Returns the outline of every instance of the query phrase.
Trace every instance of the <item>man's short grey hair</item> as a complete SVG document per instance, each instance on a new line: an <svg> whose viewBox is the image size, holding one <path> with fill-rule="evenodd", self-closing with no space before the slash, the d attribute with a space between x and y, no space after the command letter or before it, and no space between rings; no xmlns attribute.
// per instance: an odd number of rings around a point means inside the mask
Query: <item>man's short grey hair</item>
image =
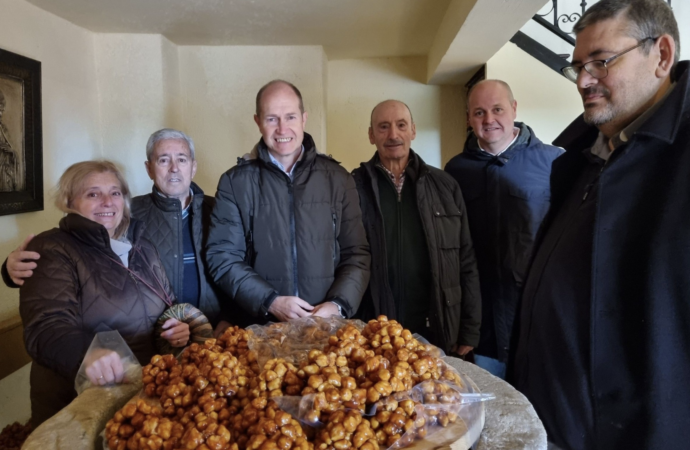
<svg viewBox="0 0 690 450"><path fill-rule="evenodd" d="M514 95L511 88L510 88L509 84L502 80L496 79L485 79L487 80L482 80L473 85L469 90L467 94L467 108L469 111L469 100L471 95L478 86L488 83L496 83L500 85L505 88L508 94L508 98L511 105L515 102Z"/></svg>
<svg viewBox="0 0 690 450"><path fill-rule="evenodd" d="M158 142L165 140L181 140L185 142L190 152L191 159L195 161L195 148L193 140L183 132L175 129L166 128L157 131L152 134L147 142L146 149L147 160L150 161L153 155L154 150Z"/></svg>
<svg viewBox="0 0 690 450"><path fill-rule="evenodd" d="M602 21L616 18L623 14L629 22L628 35L639 41L649 38L657 38L664 34L670 35L675 41L675 47L674 67L680 58L680 41L678 25L670 6L664 0L601 0L586 11L573 28L573 32L577 35L586 28ZM653 44L651 40L642 45L643 52L648 55Z"/></svg>

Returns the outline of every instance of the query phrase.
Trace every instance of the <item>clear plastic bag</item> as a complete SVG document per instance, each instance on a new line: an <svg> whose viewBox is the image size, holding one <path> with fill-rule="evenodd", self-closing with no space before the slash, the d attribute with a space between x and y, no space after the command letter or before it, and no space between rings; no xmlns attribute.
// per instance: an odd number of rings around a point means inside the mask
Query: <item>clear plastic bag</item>
<svg viewBox="0 0 690 450"><path fill-rule="evenodd" d="M403 433L396 442L389 446L387 450L396 450L401 449L420 439L442 445L447 444L449 439L455 440L460 437L457 433L462 433L471 444L477 439L481 430L482 407L481 402L495 399L494 395L475 392L470 381L462 374L458 374L462 386L447 381L431 380L420 383L408 391L394 393L365 409L355 409L358 413L372 421L380 422L382 427L388 421L397 422L397 425L389 425L393 431ZM326 425L320 420L320 408L315 403L319 394L311 394L303 396L286 396L273 398L281 409L289 413L305 426L320 429ZM339 410L348 412L354 409L343 406Z"/></svg>
<svg viewBox="0 0 690 450"><path fill-rule="evenodd" d="M160 410L160 404L157 398L148 397L142 389L130 399L127 402L118 412L121 413L127 408L133 408L137 411L141 412L142 405L146 405L148 413L144 416L148 417L148 415L152 413L157 416L161 414L156 414L156 410ZM105 428L98 434L102 442L102 450L110 450L109 442L106 436L106 432L108 428L108 424L106 424Z"/></svg>
<svg viewBox="0 0 690 450"><path fill-rule="evenodd" d="M456 433L465 429L465 434L471 446L479 436L481 428L482 407L481 402L495 399L494 394L483 394L474 392L471 384L464 375L459 374L463 382L463 387L448 382L432 380L421 383L408 391L397 393L380 402L376 406L378 410L394 411L406 400L412 400L415 404L414 424L395 442L386 450L397 450L407 446L416 440L421 439L439 446L448 444L449 436L451 441L457 438ZM376 414L378 411L372 410L369 414Z"/></svg>
<svg viewBox="0 0 690 450"><path fill-rule="evenodd" d="M432 344L425 338L417 333L415 333L411 336L424 345L429 354L435 357L441 358L446 356L445 352L440 348Z"/></svg>
<svg viewBox="0 0 690 450"><path fill-rule="evenodd" d="M77 394L81 394L85 390L93 386L91 382L87 371L95 364L99 364L116 365L118 371L121 366L123 376L121 383L134 383L141 382L141 366L133 353L118 331L101 332L96 334L86 353L78 372L75 381L75 387ZM94 386L103 386L108 384L97 384Z"/></svg>
<svg viewBox="0 0 690 450"><path fill-rule="evenodd" d="M259 366L262 367L269 359L280 358L297 365L307 358L309 351L313 349L322 350L328 343L329 338L341 328L349 324L356 326L360 331L366 325L360 320L349 320L336 316L325 318L314 316L303 317L284 322L250 326L246 329L252 332L248 344L249 348L257 353Z"/></svg>

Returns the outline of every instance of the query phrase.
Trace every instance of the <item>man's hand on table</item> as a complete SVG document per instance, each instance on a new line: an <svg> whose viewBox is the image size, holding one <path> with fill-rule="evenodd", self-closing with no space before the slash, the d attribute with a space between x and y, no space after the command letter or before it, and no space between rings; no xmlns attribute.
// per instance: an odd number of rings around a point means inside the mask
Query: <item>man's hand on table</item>
<svg viewBox="0 0 690 450"><path fill-rule="evenodd" d="M316 306L312 312L312 315L319 316L319 317L328 318L334 315L336 316L341 317L340 310L336 304L330 301L328 301L323 303Z"/></svg>
<svg viewBox="0 0 690 450"><path fill-rule="evenodd" d="M451 351L453 355L458 356L464 359L464 358L469 352L473 350L473 346L462 345L458 345L456 344Z"/></svg>
<svg viewBox="0 0 690 450"><path fill-rule="evenodd" d="M277 296L269 308L268 311L281 321L286 321L292 319L304 317L311 315L314 308L313 306L298 297L292 296Z"/></svg>

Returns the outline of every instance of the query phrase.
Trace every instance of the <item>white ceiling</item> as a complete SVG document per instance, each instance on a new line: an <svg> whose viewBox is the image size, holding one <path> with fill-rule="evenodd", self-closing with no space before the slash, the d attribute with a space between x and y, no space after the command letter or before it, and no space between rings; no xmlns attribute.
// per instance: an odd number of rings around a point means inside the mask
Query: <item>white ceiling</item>
<svg viewBox="0 0 690 450"><path fill-rule="evenodd" d="M94 32L113 33L145 33L162 34L177 45L322 45L330 59L390 56L424 55L428 52L451 0L27 0L38 7Z"/></svg>

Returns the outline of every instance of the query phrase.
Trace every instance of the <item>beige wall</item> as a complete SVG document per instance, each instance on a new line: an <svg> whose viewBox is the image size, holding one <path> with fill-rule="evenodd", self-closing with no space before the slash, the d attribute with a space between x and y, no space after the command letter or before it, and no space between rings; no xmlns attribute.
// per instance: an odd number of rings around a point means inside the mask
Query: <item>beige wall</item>
<svg viewBox="0 0 690 450"><path fill-rule="evenodd" d="M102 128L101 138L104 157L118 162L125 169L131 192L141 194L150 190L151 184L144 170L145 144L152 131L165 127L179 127L181 123L179 76L176 46L160 35L131 34L94 34L99 105Z"/></svg>
<svg viewBox="0 0 690 450"><path fill-rule="evenodd" d="M0 48L40 61L42 65L43 151L45 206L45 211L0 217L0 259L2 259L24 239L27 234L40 232L55 226L61 215L52 204L51 190L66 167L79 160L94 158L101 155L100 128L93 40L93 34L21 0L0 0ZM0 282L0 322L18 313L18 291L7 288Z"/></svg>
<svg viewBox="0 0 690 450"><path fill-rule="evenodd" d="M237 158L250 151L261 137L253 118L256 94L261 86L275 78L282 78L294 83L302 93L308 117L306 131L313 136L317 146L323 151L326 143L324 123L326 115L325 84L325 55L321 47L315 46L287 47L227 47L185 46L179 48L180 75L182 99L183 130L193 138L197 147L198 172L195 179L206 192L213 195L220 175L236 164Z"/></svg>
<svg viewBox="0 0 690 450"><path fill-rule="evenodd" d="M569 123L582 113L582 104L575 85L522 50L512 43L508 43L487 62L487 78L494 79L501 79L510 85L518 104L517 111L517 120L528 124L542 141L546 143L551 143Z"/></svg>
<svg viewBox="0 0 690 450"><path fill-rule="evenodd" d="M52 205L51 191L64 169L74 162L101 157L101 131L100 127L93 34L21 0L0 0L0 48L40 61L42 65L43 158L44 193L46 198L44 211L0 217L0 259L4 259L29 233L38 233L55 226L62 214ZM0 381L0 429L15 421L25 422L30 417L29 394L29 370L26 366ZM18 290L7 288L0 282L0 323L18 315ZM9 352L3 349L0 341L0 350L6 356Z"/></svg>
<svg viewBox="0 0 690 450"><path fill-rule="evenodd" d="M397 99L406 102L411 110L416 124L417 136L411 147L429 164L439 168L447 154L457 153L460 147L456 145L460 135L457 123L464 103L454 103L462 100L461 88L424 85L427 64L425 57L404 57L400 58L380 58L330 61L328 65L328 152L349 170L356 168L363 161L368 161L375 152L375 148L368 140L368 130L371 109L379 102L388 99Z"/></svg>

